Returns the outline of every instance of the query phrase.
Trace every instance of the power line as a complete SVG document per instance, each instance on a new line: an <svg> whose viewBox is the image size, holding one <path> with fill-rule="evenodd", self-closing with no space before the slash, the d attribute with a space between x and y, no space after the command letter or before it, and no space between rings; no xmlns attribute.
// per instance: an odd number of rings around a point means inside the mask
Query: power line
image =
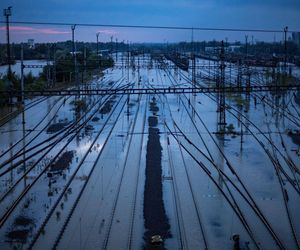
<svg viewBox="0 0 300 250"><path fill-rule="evenodd" d="M282 30L276 29L257 29L235 28L223 28L201 27L194 27L172 26L165 26L143 25L132 25L112 24L108 24L86 23L76 23L54 22L44 22L22 21L10 21L10 23L15 24L39 25L43 25L66 26L71 26L75 24L78 26L87 27L100 27L119 28L123 28L146 29L158 29L181 30L187 30L194 31L192 30L203 31L217 31L240 32L248 32L269 33L283 33L283 28ZM296 32L300 32L299 31L295 31L289 30L288 33ZM0 21L0 23L4 24L6 22L4 21Z"/></svg>

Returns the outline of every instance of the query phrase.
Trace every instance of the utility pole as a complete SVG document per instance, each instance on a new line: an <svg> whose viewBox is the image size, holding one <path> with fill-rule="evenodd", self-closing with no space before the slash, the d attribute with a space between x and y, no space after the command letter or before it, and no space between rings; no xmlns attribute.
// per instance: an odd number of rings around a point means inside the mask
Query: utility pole
<svg viewBox="0 0 300 250"><path fill-rule="evenodd" d="M245 56L247 60L248 54L248 35L246 35L245 38Z"/></svg>
<svg viewBox="0 0 300 250"><path fill-rule="evenodd" d="M21 45L21 56L20 54L21 58L21 104L23 107L24 103L24 66L25 68L24 64L23 55L24 55L23 50L23 42Z"/></svg>
<svg viewBox="0 0 300 250"><path fill-rule="evenodd" d="M196 71L195 73L196 67L195 53L194 46L194 31L192 27L191 45L192 49L191 47L191 51L192 67L192 94L195 95L194 91L196 80Z"/></svg>
<svg viewBox="0 0 300 250"><path fill-rule="evenodd" d="M250 90L251 75L249 66L248 61L248 35L246 35L245 38L245 63L244 61L246 68L246 74L248 78L247 77L247 82L246 86L248 91ZM249 99L250 98L249 93L250 92L247 92L247 99Z"/></svg>
<svg viewBox="0 0 300 250"><path fill-rule="evenodd" d="M86 51L86 47L84 47L84 75L83 84L85 81L85 88L87 91L87 86L88 88L86 80L87 76L87 60L86 56L87 58Z"/></svg>
<svg viewBox="0 0 300 250"><path fill-rule="evenodd" d="M284 29L284 51L285 55L284 62L284 74L288 73L287 72L287 35L288 29L287 25Z"/></svg>
<svg viewBox="0 0 300 250"><path fill-rule="evenodd" d="M126 49L125 45L126 47L125 40L123 40L122 43L122 52L121 56L122 66L122 75L123 77L124 69L124 63L125 57L124 56Z"/></svg>
<svg viewBox="0 0 300 250"><path fill-rule="evenodd" d="M51 87L50 86L50 44L47 44L48 49L47 62L47 88Z"/></svg>
<svg viewBox="0 0 300 250"><path fill-rule="evenodd" d="M75 44L74 38L75 34L74 34L75 32L76 24L75 24L71 26L72 34L72 54L74 62L74 70L75 78L74 76L75 80L75 83L78 84L77 79L77 61L76 57ZM77 87L79 87L78 85Z"/></svg>
<svg viewBox="0 0 300 250"><path fill-rule="evenodd" d="M8 71L8 80L11 80L11 57L10 44L9 27L9 18L12 14L11 9L13 8L10 6L6 9L4 9L3 13L6 18L6 25L7 41L7 55Z"/></svg>
<svg viewBox="0 0 300 250"><path fill-rule="evenodd" d="M237 77L237 87L240 87L238 88L242 87L242 69L241 71L242 65L242 60L243 59L239 58L237 64L238 68Z"/></svg>
<svg viewBox="0 0 300 250"><path fill-rule="evenodd" d="M25 105L24 98L24 68L25 68L24 64L24 60L23 43L21 43L21 55L20 53L21 61L21 100L22 118L22 128L24 139L25 137L25 116L25 108L24 110ZM26 150L25 144L25 140L23 140L23 168L25 176L26 177L26 158L25 154ZM24 187L26 187L26 180L27 178L24 178Z"/></svg>
<svg viewBox="0 0 300 250"><path fill-rule="evenodd" d="M224 92L225 84L225 57L224 42L223 39L221 43L220 62L220 77L218 86L219 90L219 94L218 92L219 98L218 108L219 112L219 125L224 129L225 124L226 126L225 111L225 90Z"/></svg>
<svg viewBox="0 0 300 250"><path fill-rule="evenodd" d="M140 78L140 55L138 55L138 86L140 86L141 79Z"/></svg>
<svg viewBox="0 0 300 250"><path fill-rule="evenodd" d="M196 57L194 53L194 51L191 56L192 56L191 60L192 58L192 94L195 95L194 88L195 90L196 84Z"/></svg>
<svg viewBox="0 0 300 250"><path fill-rule="evenodd" d="M130 59L130 52L129 41L127 40L128 51L127 62L127 83L129 83L129 75ZM130 96L128 93L127 100L127 119L129 119L129 106L130 100Z"/></svg>
<svg viewBox="0 0 300 250"><path fill-rule="evenodd" d="M77 45L75 42L75 58L74 56L75 60L75 65L74 63L75 67L75 84L77 85L78 91L80 88L79 82L78 79L78 74L77 59L77 55L76 53L77 49Z"/></svg>
<svg viewBox="0 0 300 250"><path fill-rule="evenodd" d="M52 83L53 87L56 85L56 44L53 44L53 85Z"/></svg>
<svg viewBox="0 0 300 250"><path fill-rule="evenodd" d="M110 43L111 49L110 47L111 51L111 57L112 59L113 49L113 36L110 37L111 41Z"/></svg>
<svg viewBox="0 0 300 250"><path fill-rule="evenodd" d="M130 60L130 53L129 42L127 39L127 82L129 82L129 74Z"/></svg>
<svg viewBox="0 0 300 250"><path fill-rule="evenodd" d="M115 46L116 54L116 63L118 59L118 50L117 52L118 48L118 40L116 37L116 48Z"/></svg>
<svg viewBox="0 0 300 250"><path fill-rule="evenodd" d="M100 32L99 32L97 34L96 32L96 37L97 43L96 44L97 50L96 48L97 52L97 60L98 68L100 64L99 61L99 38Z"/></svg>

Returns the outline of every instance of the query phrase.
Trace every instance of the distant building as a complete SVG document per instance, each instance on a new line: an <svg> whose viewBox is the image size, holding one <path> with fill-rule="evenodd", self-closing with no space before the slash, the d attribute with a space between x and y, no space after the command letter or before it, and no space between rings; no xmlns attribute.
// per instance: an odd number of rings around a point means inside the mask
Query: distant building
<svg viewBox="0 0 300 250"><path fill-rule="evenodd" d="M300 47L300 32L293 32L292 35L292 40L296 45Z"/></svg>
<svg viewBox="0 0 300 250"><path fill-rule="evenodd" d="M34 49L35 47L34 39L28 39L28 44L29 48Z"/></svg>

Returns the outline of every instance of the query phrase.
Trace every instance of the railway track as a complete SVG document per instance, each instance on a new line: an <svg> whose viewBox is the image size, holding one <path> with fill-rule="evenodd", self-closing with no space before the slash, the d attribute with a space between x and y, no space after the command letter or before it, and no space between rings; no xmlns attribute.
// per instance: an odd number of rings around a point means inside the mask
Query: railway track
<svg viewBox="0 0 300 250"><path fill-rule="evenodd" d="M6 221L10 216L18 205L24 198L29 191L39 179L51 165L50 161L47 168L46 166L41 173L39 173L37 177L28 185L26 187L19 195L18 197L13 203L8 210L6 210L4 214L1 218L1 227L3 226ZM82 120L82 124L80 126L73 129L72 133L75 133L67 140L67 144L63 146L63 148L58 152L62 152L71 141L72 139L76 137L76 135L80 133L80 129L84 128L88 121L90 121L92 118L97 112L99 108L95 107L92 115L87 118L86 116L84 120ZM52 159L52 163L58 157L59 153ZM4 195L3 197L2 195L2 202L1 202L3 205L3 200L8 195ZM21 177L15 184L18 184L22 179ZM11 191L16 191L16 189L12 188ZM103 103L99 105L99 107L103 106ZM32 168L27 171L34 169ZM22 176L24 177L25 176L26 178L26 175Z"/></svg>
<svg viewBox="0 0 300 250"><path fill-rule="evenodd" d="M49 115L50 113L54 108L54 107L58 105L57 109L54 113L51 119L47 122L43 128L41 128L37 135L36 134L33 138L32 137L28 143L27 141L25 146L24 144L23 147L23 151L25 147L29 147L27 146L38 137L41 133L45 131L45 130L55 118L60 109L64 104L64 101L63 101L59 104L57 103L59 102L63 99L61 98L59 98L58 102L57 102L52 106L47 114L32 128L21 138L16 142L9 147L0 154L0 160L2 160L3 156L4 156L9 152L12 150L29 136L34 131L42 124ZM21 148L20 150L15 153L15 155L18 155L22 150ZM68 99L70 98L69 96Z"/></svg>
<svg viewBox="0 0 300 250"><path fill-rule="evenodd" d="M92 148L97 144L98 139L103 132L105 128L111 120L110 120L115 111L117 111L117 115L109 129L109 131L104 141L103 146L98 154L96 159L92 165L92 167L89 172L88 176L92 176L91 175L96 165L99 158L104 147L107 143L114 128L114 126L124 108L126 103L121 101L125 98L120 98L116 104L114 109L113 109L105 122L102 127L97 133L97 134L76 168L76 169L70 178L54 204L51 209L48 213L46 218L43 222L41 226L30 245L28 249L40 249L40 247L34 245L36 244L39 245L38 242L39 237L41 237L41 233L44 231L50 232L51 230L47 228L48 223L52 229L54 224L56 220L56 216L54 213L59 207L66 193L67 193L80 169L83 165L86 159L91 153ZM63 221L62 217L65 212L66 219L62 222L62 225L59 229L58 227L56 232L59 232L55 240L52 248L56 249L57 246L70 219L79 200L90 177L87 177L87 178L81 189L79 191L74 203L69 205L69 212L65 211L68 209L64 206L64 211L61 210L60 221ZM119 105L122 105L119 111L116 110ZM44 245L40 242L40 246Z"/></svg>
<svg viewBox="0 0 300 250"><path fill-rule="evenodd" d="M39 98L35 98L35 100L26 104L23 110L18 110L11 112L7 114L2 118L0 120L0 128L11 121L12 120L17 116L24 111L26 111L46 100L50 98L51 97L41 97Z"/></svg>
<svg viewBox="0 0 300 250"><path fill-rule="evenodd" d="M240 193L254 211L265 226L272 236L277 244L283 248L283 246L273 230L270 226L266 219L258 208L258 207L251 196L249 192L239 178L240 183L241 181L242 187L246 190L246 194L250 197L250 200L241 193ZM233 174L236 175L236 174L231 165L229 165L230 168ZM224 154L223 155L227 162L227 165L230 163ZM239 192L239 188L234 185L234 186ZM186 106L185 107L188 114L189 113ZM209 156L206 156L210 161ZM230 180L228 176L225 177ZM235 206L237 206L237 204L235 201ZM211 163L214 164L213 160ZM191 120L193 120L191 116ZM228 187L227 189L230 191ZM192 111L195 112L195 111L196 110ZM191 143L190 140L189 143ZM216 168L218 167L216 166L215 166ZM233 184L232 181L231 183ZM240 212L241 214L241 209ZM187 97L186 98L187 100ZM231 196L232 198L232 195Z"/></svg>
<svg viewBox="0 0 300 250"><path fill-rule="evenodd" d="M5 150L0 155L0 159L6 154L16 147L16 146L26 138L42 124L45 119L49 116L51 111L54 107L58 105L58 102L63 101L59 105L56 111L52 116L52 117L43 128L39 129L39 132L24 145L23 146L20 150L15 153L14 154L15 157L20 154L20 152L24 151L24 148L29 146L33 141L37 139L40 134L44 132L56 117L56 116L60 110L60 108L66 104L71 97L72 96L68 96L64 98L62 97L58 98L58 101L54 103L54 104L50 109L46 115L32 128L21 138L15 143ZM106 84L110 82L108 78L107 80L102 83ZM56 136L61 133L55 133L55 137ZM64 128L63 131L67 131L67 128ZM114 84L114 85L109 88L113 88L116 84ZM91 104L94 105L94 103ZM23 110L26 111L26 110L27 109ZM48 99L50 98L45 98ZM89 105L90 107L90 102ZM12 158L15 159L17 158Z"/></svg>
<svg viewBox="0 0 300 250"><path fill-rule="evenodd" d="M163 125L165 137L167 152L169 159L169 164L171 172L172 180L172 187L175 206L175 212L176 214L179 233L179 247L182 249L189 249L188 244L186 229L185 230L184 222L180 200L179 190L180 188L177 182L175 165L172 155L173 155L170 145L169 139L167 135L169 132L166 127L166 120L170 120L174 122L174 118L173 118L171 109L167 97L162 97L158 94L157 97L160 102L162 112L162 116L164 117ZM198 207L196 200L196 196L192 187L190 176L187 170L186 162L183 156L182 150L180 144L178 144L180 154L184 169L184 172L187 178L188 185L190 193L191 193L193 206L196 212L196 216L199 227L201 232L204 245L200 247L204 249L209 249L207 237L205 233L204 227L201 219L200 210ZM158 75L162 81L161 71ZM148 87L152 87L149 85L148 83ZM167 107L167 109L164 108Z"/></svg>
<svg viewBox="0 0 300 250"><path fill-rule="evenodd" d="M116 242L110 242L110 238L113 230L113 221L116 217L118 202L119 204L119 199L122 194L121 188L124 181L125 172L129 166L127 165L131 164L128 162L130 154L130 150L137 150L132 145L133 135L134 137L134 131L136 130L136 126L139 113L141 100L141 96L139 94L138 99L138 105L131 128L129 132L128 147L127 145L124 162L122 163L121 174L120 179L116 188L116 194L114 198L110 214L107 223L107 227L104 234L104 238L102 244L102 249L109 249L111 244L116 244ZM139 172L135 170L136 174L133 173L135 182L133 183L135 191L137 189ZM130 228L133 226L134 210L132 205L130 211L131 211L129 221ZM134 191L132 198L128 198L129 200L129 204L134 204L134 201L136 201L136 192ZM145 109L142 118L143 121L142 126L142 130L144 130L145 124L145 118L146 109L147 105L145 105ZM142 138L139 143L138 148L139 156L143 147L141 147ZM132 232L133 231L129 230L129 234L128 235L127 240L130 240ZM122 242L122 245L129 246L130 241L128 242ZM124 203L122 208L123 212L127 211ZM141 167L137 165L137 169ZM144 136L141 134L141 138ZM117 218L121 218L118 215ZM134 171L134 169L130 170ZM113 247L110 248L113 249ZM140 131L135 131L138 132ZM115 235L117 234L112 234Z"/></svg>
<svg viewBox="0 0 300 250"><path fill-rule="evenodd" d="M264 144L260 143L263 148L270 158L272 163L273 163L274 167L277 168L275 167L279 165L278 164L275 166L276 161L275 161L270 157L272 157L268 151L266 151L266 148ZM233 110L239 113L239 115L243 115L248 121L249 122L250 122L249 119L242 114L238 111L235 109ZM273 142L272 144L272 141L269 140L269 141L274 149L275 146ZM289 213L287 211L289 221L290 221L291 226L292 224L292 223L290 219ZM255 140L259 141L259 140L252 132L251 134L257 139ZM282 170L282 167L280 167L281 172L285 174L286 177L286 173ZM295 236L295 233L294 236L295 241L297 244L298 246L297 240ZM294 186L292 181L290 180L289 179L290 184ZM240 117L236 116L235 115L236 119L240 119L238 118ZM280 152L281 153L278 149L276 146L276 150ZM228 112L232 113L229 109ZM239 121L241 122L245 125L243 122L244 121ZM233 107L231 107L229 108L233 109ZM293 227L292 230L294 233ZM248 126L247 129L249 130ZM264 135L265 134L261 133L262 134ZM252 121L251 123L253 124ZM211 99L213 99L212 97ZM278 163L278 161L276 162Z"/></svg>
<svg viewBox="0 0 300 250"><path fill-rule="evenodd" d="M28 154L31 150L33 153L20 161L14 164L15 165L10 168L10 170L19 165L23 163L24 160L29 160L32 156L37 154L37 152L32 150L34 150L41 146L45 144L48 144L38 151L39 152L44 151L42 150L49 148L53 144L49 144L52 140L61 135L61 138L56 139L59 140L74 132L74 128L79 124L79 122L85 118L86 114L90 112L93 108L93 106L100 102L101 102L102 98L98 99L97 103L93 103L88 106L87 108L88 108L87 112L80 117L77 117L75 121L48 138L43 140L35 145L29 148L27 147L28 145L22 146L24 147L19 150L20 152L16 154L9 159L0 164L0 169L7 165L13 161L14 161L19 157L23 157L24 154ZM4 174L2 173L0 175L1 176ZM125 88L126 86L122 87ZM54 142L51 143L55 143L55 140Z"/></svg>
<svg viewBox="0 0 300 250"><path fill-rule="evenodd" d="M280 241L273 230L270 227L269 222L268 224L265 220L265 217L261 214L260 210L256 210L257 208L256 202L255 205L251 208L258 212L258 217L259 215L262 221L268 229L273 236L275 241L276 241L279 246L283 244L280 243ZM242 182L241 181L242 186L246 191L247 195L250 195L249 191L247 191L247 190ZM222 152L222 154L226 161L227 165L230 164L228 160L224 154ZM233 169L231 165L229 165L230 168L233 174L237 174L236 173ZM209 131L203 122L201 124L205 126L207 131L210 135L213 138ZM248 200L248 204L252 204L251 203L254 202L253 198L251 198L251 202ZM199 117L199 116L193 107L193 112L195 112L197 117ZM185 108L188 114L189 112L187 108L187 105L186 103ZM187 99L188 99L186 96L184 97ZM215 144L217 145L216 141ZM209 157L206 158L209 159Z"/></svg>
<svg viewBox="0 0 300 250"><path fill-rule="evenodd" d="M204 226L202 220L200 212L201 210L198 206L196 200L196 195L191 182L191 177L187 169L187 164L184 157L181 145L178 143L180 154L183 163L184 169L184 171L187 177L188 186L191 194L194 207L195 208L197 221L199 225L202 236L202 240L204 244L203 250L204 249L209 249L209 245L206 234ZM175 193L175 197L178 197L178 185L176 182L175 174L175 170L173 165L172 162L172 157L171 159L172 152L170 148L170 144L168 143L167 142L168 153L170 157L170 163L172 171L173 181ZM186 235L183 239L185 239L185 247L182 248L184 249L190 249L186 247L187 245ZM166 126L166 122L164 122L165 132L167 132ZM168 110L170 111L170 109L169 104L167 101ZM176 206L180 206L180 202L175 202L179 205ZM170 112L171 117L174 122L171 112ZM180 212L181 208L179 208Z"/></svg>
<svg viewBox="0 0 300 250"><path fill-rule="evenodd" d="M285 189L284 184L285 186L283 179L283 173L281 169L282 168L278 158L277 157L276 151L274 145L275 145L272 139L270 131L271 131L269 122L268 124L267 122L267 127L269 131L269 139L272 143L273 157L274 165L278 167L275 167L275 168L279 184L280 184L280 188L283 201L284 199L284 204L286 213L289 223L292 233L293 237L298 249L300 249L299 241L297 235L297 233L292 220L292 216L289 208L288 201L289 200L288 195L287 189ZM296 185L299 187L298 183L296 181Z"/></svg>
<svg viewBox="0 0 300 250"><path fill-rule="evenodd" d="M61 142L61 140L66 138L66 136L71 135L75 132L75 136L79 134L79 130L85 126L87 122L88 121L92 119L93 115L95 115L100 107L104 105L105 102L101 103L99 98L98 103L99 106L93 111L91 110L95 107L90 107L90 111L92 111L92 115L87 118L87 117L83 116L75 123L71 126L67 132L63 134L63 136L59 138L50 144L50 146L48 145L40 151L43 153L41 157L28 169L25 172L9 189L2 197L1 195L0 201L2 202L10 192L15 190L16 186L23 178L27 176L27 174L35 168L44 157L48 155L49 152ZM0 174L0 176L2 176L11 171L8 170L10 170L18 166L19 165L14 165L8 169ZM31 158L32 157L26 157L28 158L22 160L21 163ZM79 123L81 119L83 123L77 127L76 127ZM52 159L52 163L55 159L60 154L57 154L57 156ZM43 150L49 148L44 154ZM36 156L36 152L31 155ZM108 96L107 101L111 98L109 97ZM72 141L70 140L69 139L68 144ZM73 137L74 139L74 134Z"/></svg>
<svg viewBox="0 0 300 250"><path fill-rule="evenodd" d="M142 133L141 140L140 144L141 143L137 167L138 165L138 170L135 177L135 181L136 183L134 191L134 198L132 202L132 205L131 212L132 210L130 222L131 221L128 235L129 235L127 244L127 248L128 250L133 248L134 226L135 219L136 213L136 209L137 203L138 197L137 199L138 191L138 183L140 178L141 172L141 167L142 151L143 146L145 129L146 119L146 112L148 105L147 105L149 101L149 97L147 97L145 105L145 111L143 119L143 127L141 133Z"/></svg>
<svg viewBox="0 0 300 250"><path fill-rule="evenodd" d="M176 97L182 117L175 115L170 102L176 99L171 95L157 95L160 122L159 127L163 145L168 163L164 163L170 171L170 201L174 203L169 207L174 208L172 220L172 233L176 233L176 238L168 241L182 249L193 249L190 239L192 230L185 215L188 208L182 206L183 198L189 199L189 207L193 212L194 223L196 227L198 244L204 249L210 249L214 246L204 214L206 213L198 187L203 184L195 183L195 174L197 170L201 176L207 178L226 205L226 211L232 211L235 227L241 230L241 240L248 240L250 248L262 249L266 246L283 249L292 246L299 249L297 226L295 226L295 210L290 209L291 198L300 195L299 175L300 171L287 150L287 146L277 126L282 147L275 143L272 132L273 126L267 125L267 132L263 132L257 121L252 120L239 109L229 102L226 103L226 109L229 119L239 122L242 133L244 128L262 151L267 160L268 164L277 176L276 185L280 191L280 199L285 212L284 223L288 223L291 243L280 233L268 211L262 208L249 183L240 171L236 163L232 164L232 158L217 140L193 101L196 97L192 94L180 94ZM129 108L129 97L122 96L116 102L101 124L101 128L93 133L87 147L83 147L76 163L74 162L66 176L60 177L63 181L54 185L59 189L51 199L53 203L42 212L28 241L23 247L31 249L39 249L46 244L48 249L60 249L76 246L87 248L117 249L121 248L134 249L140 247L136 241L143 241L137 238L136 223L140 223L137 213L141 191L140 182L143 178L142 160L146 118L149 96L137 94L138 100L134 108ZM60 156L78 143L78 138L86 126L88 126L96 113L111 97L90 103L90 109L65 129L42 141L38 141L39 136L26 135L20 139L0 156L0 179L4 178L28 161L33 159L37 162L23 173L18 174L12 185L0 199L1 206L8 205L0 220L0 229L4 230L14 223L13 219L19 214L25 201L41 187L46 184L46 173ZM104 170L110 177L110 181L104 179L106 199L97 200L97 217L81 239L81 222L90 216L83 213L93 210L84 206L93 185L100 180L99 176L101 161L112 146L112 136L125 120L128 130L124 137L123 152L124 156L113 160L117 164L122 158L122 163L113 170L112 166L106 165ZM251 93L248 98L258 98L262 101L265 114L274 111L283 115L292 124L298 127L299 115L289 95L288 110L284 114L284 106L277 106L268 95L264 97ZM158 67L155 71L157 83L169 83L168 87L191 85L190 78L179 70L178 76L187 82L182 84L169 70ZM42 135L54 117L45 126L43 120L48 116L44 116L34 128L43 127L37 134ZM15 155L3 161L10 149L18 149ZM41 167L42 162L51 151L55 155ZM213 104L217 101L214 95L205 94ZM225 170L220 168L217 157L221 157ZM23 188L21 184L28 176L35 177L26 180L28 185ZM58 102L54 109L58 113L62 104ZM22 147L20 142L33 137ZM16 194L13 201L9 200L11 194ZM152 84L143 82L149 90ZM75 239L78 232L79 225L80 239ZM101 145L100 150L94 149L97 144ZM39 211L34 203L31 209ZM186 196L182 189L185 182ZM258 78L256 84L264 84ZM123 83L123 87L134 87ZM145 73L138 71L138 77ZM97 231L90 236L92 229ZM190 125L185 129L185 123ZM82 147L87 141L83 140ZM123 113L127 104L127 111ZM68 243L72 238L74 242Z"/></svg>
<svg viewBox="0 0 300 250"><path fill-rule="evenodd" d="M238 210L239 214L237 214L241 220L243 225L245 226L245 228L248 232L250 236L253 240L257 247L258 247L258 245L254 239L253 238L253 233L250 231L249 226L246 221L240 209L238 208ZM233 197L228 187L229 194L230 192L230 197L232 198L234 202L234 206L238 207L237 203L236 202ZM226 198L228 202L229 200L228 198L225 194L225 198ZM169 127L168 128L170 133L172 134L172 133ZM182 146L182 144L178 142L179 146ZM200 164L202 164L201 166L204 167L204 166L201 162ZM218 186L219 189L222 187ZM200 224L200 229L201 227L201 222ZM203 237L205 237L204 234L203 235ZM165 125L167 126L166 122ZM231 203L228 204L232 205ZM193 159L196 160L196 158ZM199 163L200 162L196 161L197 162ZM209 174L211 174L210 172ZM232 208L234 208L233 206ZM203 232L203 230L201 231ZM172 121L172 118L171 119ZM226 186L226 183L225 184Z"/></svg>
<svg viewBox="0 0 300 250"><path fill-rule="evenodd" d="M233 110L239 115L234 115L234 117L246 127L248 131L249 129L246 125L238 116L240 116L242 117L248 122L252 125L253 125L255 129L257 129L262 136L266 139L268 143L270 143L274 146L276 150L284 160L290 168L293 168L296 172L300 173L298 168L296 166L292 161L287 159L278 148L278 147L271 143L271 142L263 132L251 121L241 112L231 105L227 104L226 107L228 112L232 114L234 113L230 111ZM291 180L285 171L280 167L286 177L287 178L288 178L291 184L295 187ZM216 102L216 99L211 95L206 95L214 101ZM260 144L263 145L264 151L266 148L266 143L264 144ZM257 136L254 135L252 136L255 136L255 139L258 140Z"/></svg>
<svg viewBox="0 0 300 250"><path fill-rule="evenodd" d="M96 114L98 109L96 109L96 110L89 119L85 121L81 124L79 128L75 128L73 129L77 131L76 132L68 139L66 144L62 146L62 147L59 151L45 167L37 176L32 182L23 189L21 193L13 202L9 209L7 209L0 219L0 227L2 227L5 222L8 218L9 216L27 193L40 178L50 167L59 156L71 142L79 133L82 128L84 128L88 121L92 119L92 117ZM35 164L28 169L26 171L13 185L1 198L1 203L3 203L4 199L6 199L11 192L15 192L16 188L17 190L17 185L29 174L46 155L48 155L50 151L60 143L63 138L62 138L51 145L50 149L43 154L36 162Z"/></svg>

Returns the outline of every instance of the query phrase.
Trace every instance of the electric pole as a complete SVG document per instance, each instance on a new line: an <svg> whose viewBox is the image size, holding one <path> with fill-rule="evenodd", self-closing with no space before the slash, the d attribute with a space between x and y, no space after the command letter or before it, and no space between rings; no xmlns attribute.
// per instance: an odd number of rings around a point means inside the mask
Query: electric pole
<svg viewBox="0 0 300 250"><path fill-rule="evenodd" d="M85 82L86 89L87 89L87 82L84 81L86 81L87 75L87 59L86 46L84 46L84 79L82 83L84 83Z"/></svg>
<svg viewBox="0 0 300 250"><path fill-rule="evenodd" d="M218 108L219 112L219 125L224 129L225 124L226 126L225 107L225 91L224 93L225 85L225 66L226 68L225 61L225 52L223 39L221 43L220 62L220 77L218 86L219 90L219 94L218 92L219 98Z"/></svg>
<svg viewBox="0 0 300 250"><path fill-rule="evenodd" d="M287 25L284 29L284 51L285 55L284 62L284 74L288 73L287 72L287 35L288 29Z"/></svg>
<svg viewBox="0 0 300 250"><path fill-rule="evenodd" d="M111 41L110 43L111 49L110 47L111 51L111 57L112 59L113 51L113 36L110 37Z"/></svg>
<svg viewBox="0 0 300 250"><path fill-rule="evenodd" d="M74 70L75 78L74 76L75 82L77 85L77 64L76 59L75 44L74 38L75 34L74 34L75 32L76 24L75 24L71 26L72 34L72 54L74 62Z"/></svg>
<svg viewBox="0 0 300 250"><path fill-rule="evenodd" d="M8 71L8 79L11 80L11 57L10 44L9 27L9 18L12 14L11 9L13 8L10 6L6 9L4 9L3 13L6 18L6 25L7 41L7 55Z"/></svg>
<svg viewBox="0 0 300 250"><path fill-rule="evenodd" d="M99 36L100 32L96 33L96 41L97 41L96 45L97 49L96 48L97 52L97 60L98 68L100 64L99 61L99 44L98 46L99 40Z"/></svg>
<svg viewBox="0 0 300 250"><path fill-rule="evenodd" d="M52 66L53 70L53 88L56 84L56 45L54 42L53 47L53 68Z"/></svg>
<svg viewBox="0 0 300 250"><path fill-rule="evenodd" d="M21 56L20 54L21 60L21 104L23 108L24 102L24 57L23 46L23 42L21 45Z"/></svg>
<svg viewBox="0 0 300 250"><path fill-rule="evenodd" d="M248 53L248 35L246 35L245 38L245 55L247 61Z"/></svg>
<svg viewBox="0 0 300 250"><path fill-rule="evenodd" d="M118 56L118 51L117 53L118 47L118 40L116 37L116 44L115 48L116 52L116 62L117 64Z"/></svg>

